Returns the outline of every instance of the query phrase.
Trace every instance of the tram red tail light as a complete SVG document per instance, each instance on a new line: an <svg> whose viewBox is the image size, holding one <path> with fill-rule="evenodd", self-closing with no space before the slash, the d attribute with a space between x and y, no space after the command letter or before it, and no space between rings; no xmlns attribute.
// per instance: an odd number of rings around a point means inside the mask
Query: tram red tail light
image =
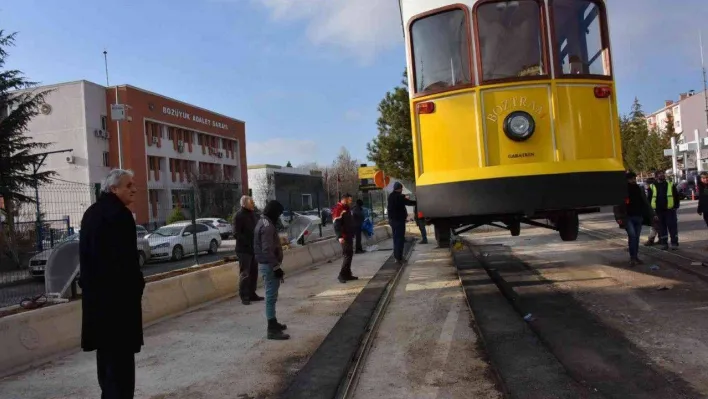
<svg viewBox="0 0 708 399"><path fill-rule="evenodd" d="M599 86L594 88L594 94L596 98L608 98L611 94L611 88L607 86Z"/></svg>
<svg viewBox="0 0 708 399"><path fill-rule="evenodd" d="M430 114L435 112L435 103L433 102L425 102L417 104L417 110L419 114Z"/></svg>
<svg viewBox="0 0 708 399"><path fill-rule="evenodd" d="M418 219L422 219L424 218L423 213L419 211L417 214L418 218Z"/></svg>

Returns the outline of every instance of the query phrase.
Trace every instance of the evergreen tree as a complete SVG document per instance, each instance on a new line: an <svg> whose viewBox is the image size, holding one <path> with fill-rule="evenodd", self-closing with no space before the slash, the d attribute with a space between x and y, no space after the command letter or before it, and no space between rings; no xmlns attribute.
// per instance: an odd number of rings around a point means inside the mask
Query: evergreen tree
<svg viewBox="0 0 708 399"><path fill-rule="evenodd" d="M15 213L22 203L34 202L34 196L26 195L28 191L50 181L54 171L34 172L34 166L39 164L43 156L38 154L50 144L34 142L25 134L30 121L39 114L40 107L49 91L37 92L33 90L38 84L26 79L21 71L4 69L8 55L7 48L15 45L16 33L6 34L4 30L0 30L0 196L3 200L5 208L3 213L8 227L5 238L9 248L14 248L16 242L15 223ZM17 254L10 250L5 252L16 262L18 258Z"/></svg>
<svg viewBox="0 0 708 399"><path fill-rule="evenodd" d="M39 108L44 102L44 98L49 92L35 92L30 90L38 85L34 82L28 81L19 70L4 70L5 62L8 55L6 48L14 45L15 33L7 35L0 29L0 195L4 198L6 203L13 203L34 202L34 197L26 195L27 189L31 189L49 181L55 171L48 171L33 173L33 165L39 164L42 155L37 155L38 151L47 147L50 143L40 143L34 142L25 134L30 121L39 114Z"/></svg>
<svg viewBox="0 0 708 399"><path fill-rule="evenodd" d="M389 176L408 181L414 181L414 167L409 95L408 90L407 74L404 72L401 85L388 92L378 107L380 115L377 121L379 133L367 146L369 160L373 162Z"/></svg>

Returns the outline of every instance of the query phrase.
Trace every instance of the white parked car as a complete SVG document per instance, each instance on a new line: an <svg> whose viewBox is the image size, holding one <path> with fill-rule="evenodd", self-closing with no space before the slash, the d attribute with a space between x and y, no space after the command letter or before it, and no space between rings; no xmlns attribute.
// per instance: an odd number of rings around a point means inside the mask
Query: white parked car
<svg viewBox="0 0 708 399"><path fill-rule="evenodd" d="M209 227L203 223L197 223L193 225L189 222L179 222L161 227L145 237L149 241L151 253L151 259L162 259L181 260L184 256L195 252L193 237L195 233L197 237L197 253L201 252L216 253L221 243L221 236L219 231Z"/></svg>
<svg viewBox="0 0 708 399"><path fill-rule="evenodd" d="M200 218L195 221L199 223L209 222L219 230L222 239L226 239L233 234L233 227L229 222L224 219L220 218Z"/></svg>
<svg viewBox="0 0 708 399"><path fill-rule="evenodd" d="M79 233L78 230L75 234L71 235L55 244L54 248L47 249L37 254L29 260L29 270L31 275L36 278L44 278L46 264L53 250L59 246L67 242L79 240ZM138 255L140 269L151 259L150 246L148 240L140 236L143 230L147 232L142 226L136 226Z"/></svg>

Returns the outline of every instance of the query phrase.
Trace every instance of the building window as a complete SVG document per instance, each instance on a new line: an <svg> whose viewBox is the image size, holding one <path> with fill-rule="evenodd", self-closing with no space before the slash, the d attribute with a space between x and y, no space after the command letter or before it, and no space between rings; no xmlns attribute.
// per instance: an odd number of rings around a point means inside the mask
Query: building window
<svg viewBox="0 0 708 399"><path fill-rule="evenodd" d="M302 194L302 207L304 210L308 210L312 209L312 198L311 194Z"/></svg>
<svg viewBox="0 0 708 399"><path fill-rule="evenodd" d="M477 7L476 16L478 35L478 46L481 56L482 78L484 82L504 79L520 79L548 74L545 63L544 48L545 39L541 29L542 23L541 3L535 0L522 0L511 2L491 2L483 3Z"/></svg>
<svg viewBox="0 0 708 399"><path fill-rule="evenodd" d="M110 165L109 156L109 152L105 151L103 153L102 161L102 165L105 167L109 167Z"/></svg>
<svg viewBox="0 0 708 399"><path fill-rule="evenodd" d="M106 129L107 131L107 116L103 115L101 117L101 129L105 131Z"/></svg>
<svg viewBox="0 0 708 399"><path fill-rule="evenodd" d="M555 45L557 58L561 61L561 73L565 75L595 75L610 76L609 55L609 46L603 31L605 22L604 15L595 0L553 0L553 18L555 22L555 30L557 41Z"/></svg>
<svg viewBox="0 0 708 399"><path fill-rule="evenodd" d="M469 54L470 48L468 40L469 36L466 13L460 9L455 9L424 17L414 22L411 26L412 51L415 79L415 89L417 93L440 90L471 83L470 60Z"/></svg>

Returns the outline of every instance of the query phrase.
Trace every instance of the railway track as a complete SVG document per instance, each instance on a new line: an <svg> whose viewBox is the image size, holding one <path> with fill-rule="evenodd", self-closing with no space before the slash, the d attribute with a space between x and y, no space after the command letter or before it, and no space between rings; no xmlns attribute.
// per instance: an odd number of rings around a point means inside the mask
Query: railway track
<svg viewBox="0 0 708 399"><path fill-rule="evenodd" d="M469 239L461 239L453 248L452 253L469 307L476 321L477 328L506 397L513 398L693 398L700 397L679 377L654 366L650 360L621 333L602 323L571 296L557 290L534 269L518 259L506 245L479 245Z"/></svg>
<svg viewBox="0 0 708 399"><path fill-rule="evenodd" d="M515 256L510 247L502 244L485 244L458 236L450 249L455 273L461 284L466 304L472 316L474 329L495 376L495 382L503 397L517 399L640 398L657 399L700 398L691 386L679 376L657 365L621 332L601 321L569 293L561 291L537 271L538 265L530 266ZM374 359L368 360L383 320L387 317L389 306L406 269L389 258L368 284L280 397L292 399L342 399L365 397L370 391L358 389L361 384L372 387L363 371ZM689 272L680 262L694 261L682 255L647 248L651 256L666 257L676 267ZM627 245L620 235L583 229L584 234L622 246ZM406 244L406 258L410 257L415 241ZM421 394L425 397L441 397Z"/></svg>

